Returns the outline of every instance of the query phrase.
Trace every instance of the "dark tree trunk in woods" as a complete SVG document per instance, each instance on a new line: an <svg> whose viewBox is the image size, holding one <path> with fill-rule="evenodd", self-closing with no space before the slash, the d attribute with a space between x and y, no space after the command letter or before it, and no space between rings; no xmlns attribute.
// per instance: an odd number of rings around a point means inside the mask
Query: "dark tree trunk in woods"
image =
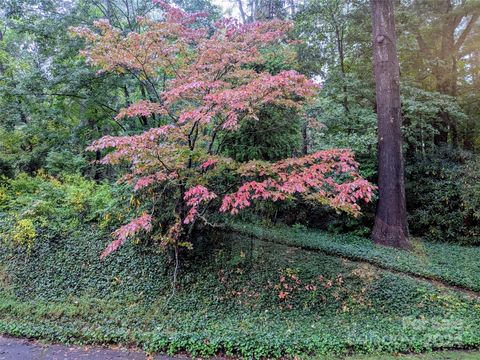
<svg viewBox="0 0 480 360"><path fill-rule="evenodd" d="M302 125L302 155L307 155L308 153L308 125L306 120L305 120Z"/></svg>
<svg viewBox="0 0 480 360"><path fill-rule="evenodd" d="M375 243L404 249L409 247L404 181L404 170L402 146L400 95L399 81L400 75L399 66L396 49L396 40L394 14L394 0L371 0L373 31L374 69L375 74L378 127L378 174L379 198L372 237Z"/></svg>

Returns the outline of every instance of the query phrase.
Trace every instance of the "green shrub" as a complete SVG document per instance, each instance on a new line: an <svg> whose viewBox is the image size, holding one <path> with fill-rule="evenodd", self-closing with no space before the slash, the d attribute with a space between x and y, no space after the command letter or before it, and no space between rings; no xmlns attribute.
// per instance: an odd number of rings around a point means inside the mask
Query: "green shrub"
<svg viewBox="0 0 480 360"><path fill-rule="evenodd" d="M4 241L7 245L15 247L26 247L29 251L33 247L35 238L37 234L34 224L32 220L28 218L16 220L10 231L4 234Z"/></svg>
<svg viewBox="0 0 480 360"><path fill-rule="evenodd" d="M433 152L438 150L434 140L435 136L438 134L439 118L442 116L448 116L453 123L461 124L466 122L467 116L454 97L449 96L434 92L426 91L412 86L404 85L401 90L402 94L402 116L404 121L403 128L403 132L406 151L408 156L416 153Z"/></svg>
<svg viewBox="0 0 480 360"><path fill-rule="evenodd" d="M469 239L475 239L469 242L480 244L480 157L477 156L471 160L467 161L462 168L461 175L462 182L461 187L461 193L460 195L465 217L465 236Z"/></svg>
<svg viewBox="0 0 480 360"><path fill-rule="evenodd" d="M316 104L309 110L316 119L318 126L311 129L310 134L311 151L315 151L336 148L347 148L352 150L355 154L355 159L359 162L361 175L370 180L376 179L377 170L377 138L376 131L377 121L375 113L369 105L354 100L350 100L348 113L345 111L343 105L343 98L335 98L342 92L338 86L338 83L333 82L326 84L319 97Z"/></svg>
<svg viewBox="0 0 480 360"><path fill-rule="evenodd" d="M86 168L87 164L86 159L80 155L76 154L68 150L55 151L51 150L47 155L45 161L45 168L48 172L50 174L54 176L58 176L62 174L77 174L82 172Z"/></svg>
<svg viewBox="0 0 480 360"><path fill-rule="evenodd" d="M253 160L260 160L275 161L289 157L299 152L300 148L301 136L300 131L301 125L301 121L297 113L293 110L271 106L262 110L259 114L259 120L251 120L243 123L238 131L226 134L222 140L222 152L226 155L238 161L243 162Z"/></svg>
<svg viewBox="0 0 480 360"><path fill-rule="evenodd" d="M479 177L479 160L474 158L471 154L454 150L449 148L444 148L433 152L429 152L423 155L417 155L407 166L406 198L409 216L409 226L412 234L436 241L455 242L465 244L480 244L480 219L478 211L478 204L480 204Z"/></svg>
<svg viewBox="0 0 480 360"><path fill-rule="evenodd" d="M0 221L0 229L5 235L5 241L13 245L32 247L36 232L46 232L51 239L71 232L84 223L94 221L98 223L103 228L110 230L123 221L129 212L119 205L122 196L127 196L123 192L121 187L116 187L106 184L99 184L91 180L85 179L79 175L67 175L57 178L40 172L37 176L30 176L26 174L20 174L14 179L4 179L0 189L0 210L2 214Z"/></svg>

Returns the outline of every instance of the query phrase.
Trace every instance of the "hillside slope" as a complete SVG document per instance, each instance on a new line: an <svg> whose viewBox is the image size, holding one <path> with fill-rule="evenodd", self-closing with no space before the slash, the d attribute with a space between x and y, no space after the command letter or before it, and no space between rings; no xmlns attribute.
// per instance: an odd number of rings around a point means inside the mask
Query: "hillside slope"
<svg viewBox="0 0 480 360"><path fill-rule="evenodd" d="M389 352L420 352L434 349L479 347L480 343L480 303L478 298L431 283L344 258L232 234L218 234L200 243L189 258L183 261L177 294L170 299L171 290L168 258L140 245L129 244L103 262L97 258L108 238L94 228L86 226L61 239L40 241L30 254L3 250L0 259L0 333L37 338L67 343L135 345L151 352L166 351L170 353L186 350L193 354L212 355L219 352L250 357L308 354L382 353Z"/></svg>

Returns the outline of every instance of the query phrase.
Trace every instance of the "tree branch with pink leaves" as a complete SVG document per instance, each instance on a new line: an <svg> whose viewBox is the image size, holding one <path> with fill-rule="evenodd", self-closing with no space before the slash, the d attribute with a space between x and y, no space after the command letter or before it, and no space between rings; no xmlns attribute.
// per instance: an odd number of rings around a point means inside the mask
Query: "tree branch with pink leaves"
<svg viewBox="0 0 480 360"><path fill-rule="evenodd" d="M113 233L115 240L103 251L102 258L117 250L128 238L145 231L165 248L173 247L178 256L178 246L191 247L191 232L198 221L206 221L207 210L235 214L259 201L283 201L300 197L307 200L321 203L356 216L360 213L360 203L371 201L374 187L359 175L353 153L348 150L329 150L272 163L257 161L238 163L223 155L220 145L223 134L238 131L243 121L261 121L258 116L262 108L276 106L294 109L300 114L320 89L314 82L293 70L272 74L256 70L264 61L261 51L272 46L287 46L292 23L278 20L242 25L231 19L224 19L215 24L213 32L199 26L195 21L205 14L189 14L157 0L163 14L161 20L139 19L142 31L123 35L105 20L94 23L94 30L78 27L72 31L86 41L84 55L90 63L101 71L135 74L140 79L147 79L153 86L163 79L162 86L155 89L159 101L141 100L120 111L116 117L117 121L129 121L140 116L147 117L155 115L160 124L140 134L123 136L106 136L94 142L87 150L106 152L100 163L112 165L127 164L129 170L120 180L131 184L134 197L142 204L156 204ZM236 180L230 184L225 183L228 174Z"/></svg>

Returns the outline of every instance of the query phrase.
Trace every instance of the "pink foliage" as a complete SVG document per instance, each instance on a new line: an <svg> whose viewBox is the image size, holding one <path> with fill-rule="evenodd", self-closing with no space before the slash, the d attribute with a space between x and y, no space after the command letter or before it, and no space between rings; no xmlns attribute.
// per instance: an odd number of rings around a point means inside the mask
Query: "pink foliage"
<svg viewBox="0 0 480 360"><path fill-rule="evenodd" d="M267 178L261 181L250 181L245 183L235 192L224 197L220 211L235 214L241 209L248 207L252 204L252 200L270 200L274 201L283 200L295 194L306 195L306 198L322 202L336 208L358 215L360 210L358 203L361 199L366 202L371 201L375 187L357 174L358 164L354 161L352 153L348 150L328 150L319 152L299 158L286 160L271 164L259 164L255 162L248 163L240 169L241 174L245 176L255 175ZM347 176L347 180L339 178L341 175Z"/></svg>
<svg viewBox="0 0 480 360"><path fill-rule="evenodd" d="M163 172L158 172L151 175L143 176L137 179L134 188L135 192L136 191L149 186L153 184L157 184L168 180L173 180L178 177L178 175L175 171L169 174L168 175Z"/></svg>
<svg viewBox="0 0 480 360"><path fill-rule="evenodd" d="M198 18L207 17L208 13L203 12L189 13L185 12L179 8L169 4L165 1L161 0L153 0L153 4L158 4L164 11L165 18L165 22L185 24L186 25L194 23Z"/></svg>
<svg viewBox="0 0 480 360"><path fill-rule="evenodd" d="M155 161L155 156L168 150L168 148L160 149L157 145L159 140L166 140L170 138L174 139L178 134L178 129L171 125L166 125L156 128L152 128L142 134L131 136L105 136L93 142L86 150L95 151L112 148L115 150L109 153L99 161L103 164L117 164L123 160L131 162L134 168L138 168L144 166L145 171L157 165Z"/></svg>
<svg viewBox="0 0 480 360"><path fill-rule="evenodd" d="M119 148L126 147L130 145L137 147L144 143L152 142L158 140L158 139L167 135L175 128L170 125L166 125L161 127L151 129L144 133L140 135L130 136L122 136L118 137L112 136L105 136L94 142L86 149L90 151L95 151L110 148Z"/></svg>
<svg viewBox="0 0 480 360"><path fill-rule="evenodd" d="M205 170L212 167L216 164L218 163L218 159L216 159L212 158L202 163L200 166L201 169Z"/></svg>
<svg viewBox="0 0 480 360"><path fill-rule="evenodd" d="M205 187L201 185L198 185L193 187L186 191L184 195L184 199L186 203L190 208L183 222L184 224L188 224L194 221L198 214L198 210L201 203L207 202L216 198L217 196L215 193L211 192Z"/></svg>
<svg viewBox="0 0 480 360"><path fill-rule="evenodd" d="M133 220L129 223L123 226L117 230L113 233L115 240L110 243L106 248L101 255L101 259L105 258L105 257L114 252L126 241L128 237L134 236L143 230L149 233L152 229L152 219L151 215L143 214L143 215Z"/></svg>
<svg viewBox="0 0 480 360"><path fill-rule="evenodd" d="M153 114L165 114L165 109L159 104L144 100L141 100L131 105L127 108L122 109L115 118L115 119L119 120L125 117L145 116L146 117L150 116Z"/></svg>

